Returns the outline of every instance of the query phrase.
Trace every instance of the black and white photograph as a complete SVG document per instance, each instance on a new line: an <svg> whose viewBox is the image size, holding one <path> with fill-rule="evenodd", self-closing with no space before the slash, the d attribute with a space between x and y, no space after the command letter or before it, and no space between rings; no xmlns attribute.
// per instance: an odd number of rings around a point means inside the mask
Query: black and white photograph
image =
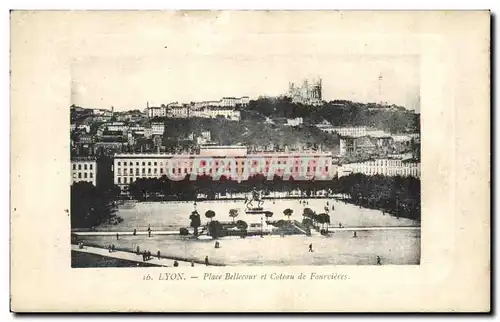
<svg viewBox="0 0 500 322"><path fill-rule="evenodd" d="M491 309L490 126L490 11L384 11L204 10L15 10L11 12L10 87L11 120L10 199L10 306L12 312L384 312L486 312Z"/></svg>
<svg viewBox="0 0 500 322"><path fill-rule="evenodd" d="M237 34L229 30L224 32L169 37L140 40L131 35L132 48L89 56L79 54L71 58L71 98L69 128L71 167L71 267L206 266L375 265L420 265L421 186L420 181L420 60L418 55L331 55L313 35L294 33L279 35ZM136 50L137 43L143 43L143 50ZM199 20L200 29L207 21Z"/></svg>

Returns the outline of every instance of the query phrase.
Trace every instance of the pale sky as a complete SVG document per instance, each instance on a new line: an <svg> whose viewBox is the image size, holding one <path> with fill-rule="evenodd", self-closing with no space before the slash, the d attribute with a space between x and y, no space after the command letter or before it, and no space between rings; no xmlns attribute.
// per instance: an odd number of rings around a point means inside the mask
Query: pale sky
<svg viewBox="0 0 500 322"><path fill-rule="evenodd" d="M146 100L152 106L175 101L184 102L207 100L217 100L224 96L248 96L253 99L261 95L275 96L286 93L289 81L301 83L302 78L318 76L323 78L323 100L343 99L364 102L376 102L383 101L419 111L420 75L420 61L417 55L398 53L384 46L382 36L373 37L373 42L364 40L354 44L356 37L331 39L327 29L324 34L297 32L275 32L271 33L251 32L248 26L242 31L235 28L227 28L232 18L219 17L214 21L180 19L176 30L159 28L153 21L150 25L141 24L137 27L121 27L120 32L105 33L90 37L83 37L71 45L74 54L71 61L72 93L72 103L89 108L109 108L113 105L117 111L146 108ZM380 96L378 80L380 73L383 77ZM377 48L372 53L363 49L370 45Z"/></svg>

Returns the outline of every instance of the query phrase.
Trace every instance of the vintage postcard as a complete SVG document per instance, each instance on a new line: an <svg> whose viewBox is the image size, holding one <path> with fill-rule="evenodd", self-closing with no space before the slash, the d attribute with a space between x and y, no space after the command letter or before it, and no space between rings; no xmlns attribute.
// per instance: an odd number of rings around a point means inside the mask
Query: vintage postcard
<svg viewBox="0 0 500 322"><path fill-rule="evenodd" d="M395 12L177 11L11 11L11 82L12 110L11 309L18 312L420 312L485 312L490 309L489 130L489 11Z"/></svg>

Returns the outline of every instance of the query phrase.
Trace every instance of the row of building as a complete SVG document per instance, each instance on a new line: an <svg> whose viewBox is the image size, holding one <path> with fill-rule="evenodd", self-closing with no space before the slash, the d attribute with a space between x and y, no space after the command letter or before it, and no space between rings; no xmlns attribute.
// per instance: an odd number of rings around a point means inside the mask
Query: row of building
<svg viewBox="0 0 500 322"><path fill-rule="evenodd" d="M225 97L218 101L210 101L192 102L188 104L183 104L175 102L157 107L150 107L148 102L147 105L147 113L150 118L160 117L183 118L197 117L204 118L214 118L221 117L229 120L236 121L242 120L241 119L240 111L235 108L248 105L250 98L245 96L240 98L232 97Z"/></svg>
<svg viewBox="0 0 500 322"><path fill-rule="evenodd" d="M159 178L166 175L182 178L189 175L206 175L219 179L221 174L236 180L245 179L245 173L249 171L266 175L291 176L297 179L317 177L328 178L340 177L354 173L361 173L367 175L405 176L420 177L420 163L414 160L405 160L399 157L375 159L345 164L340 164L337 158L333 157L331 153L314 151L306 152L255 152L249 153L246 147L240 146L207 146L199 148L198 153L175 154L155 153L148 154L138 153L123 153L115 154L111 166L100 168L96 158L76 158L72 160L72 182L86 181L96 185L99 171L107 171L112 173L113 183L124 189L136 180L142 178Z"/></svg>

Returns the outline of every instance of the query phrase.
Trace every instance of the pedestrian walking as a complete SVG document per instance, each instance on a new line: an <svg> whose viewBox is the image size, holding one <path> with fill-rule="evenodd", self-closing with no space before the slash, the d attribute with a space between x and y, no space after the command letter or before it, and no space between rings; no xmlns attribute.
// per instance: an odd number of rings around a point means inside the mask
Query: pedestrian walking
<svg viewBox="0 0 500 322"><path fill-rule="evenodd" d="M108 248L108 252L111 253L112 252L111 245L109 245Z"/></svg>
<svg viewBox="0 0 500 322"><path fill-rule="evenodd" d="M309 246L309 252L313 252L313 249L312 242Z"/></svg>
<svg viewBox="0 0 500 322"><path fill-rule="evenodd" d="M173 266L176 267L180 266L178 265L180 264L176 261L175 260Z"/></svg>
<svg viewBox="0 0 500 322"><path fill-rule="evenodd" d="M358 237L357 236L356 230L355 232L354 230L353 237L354 238Z"/></svg>
<svg viewBox="0 0 500 322"><path fill-rule="evenodd" d="M136 236L137 232L137 231L135 228L133 231L133 236Z"/></svg>
<svg viewBox="0 0 500 322"><path fill-rule="evenodd" d="M112 244L112 252L116 251L115 250L115 246L116 245Z"/></svg>
<svg viewBox="0 0 500 322"><path fill-rule="evenodd" d="M137 255L141 254L140 253L140 247L138 246L137 245L136 250Z"/></svg>
<svg viewBox="0 0 500 322"><path fill-rule="evenodd" d="M191 261L191 267L194 267L194 261Z"/></svg>
<svg viewBox="0 0 500 322"><path fill-rule="evenodd" d="M209 264L209 260L207 255L205 258L205 265L208 266Z"/></svg>
<svg viewBox="0 0 500 322"><path fill-rule="evenodd" d="M143 261L146 261L147 260L146 255L146 251L143 251L142 255L143 259Z"/></svg>
<svg viewBox="0 0 500 322"><path fill-rule="evenodd" d="M147 254L148 260L151 259L151 253L148 249Z"/></svg>
<svg viewBox="0 0 500 322"><path fill-rule="evenodd" d="M377 265L381 265L381 260L380 256L377 256Z"/></svg>
<svg viewBox="0 0 500 322"><path fill-rule="evenodd" d="M157 258L160 259L160 250L158 250L157 253Z"/></svg>
<svg viewBox="0 0 500 322"><path fill-rule="evenodd" d="M116 239L119 240L119 233L116 233Z"/></svg>

